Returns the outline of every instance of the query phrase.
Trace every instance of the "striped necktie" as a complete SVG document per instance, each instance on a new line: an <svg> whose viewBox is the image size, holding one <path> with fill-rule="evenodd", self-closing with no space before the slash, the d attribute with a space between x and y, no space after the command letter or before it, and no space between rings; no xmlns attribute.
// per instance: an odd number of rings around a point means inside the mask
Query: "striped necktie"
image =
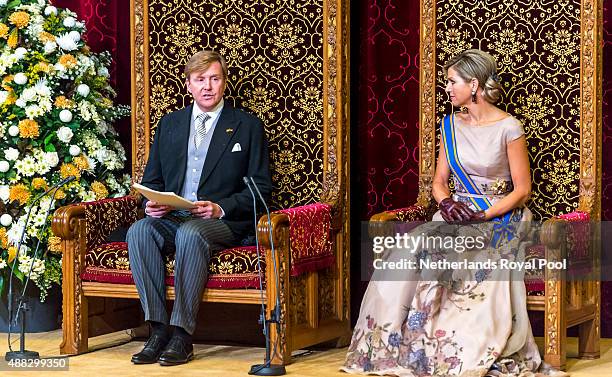
<svg viewBox="0 0 612 377"><path fill-rule="evenodd" d="M206 121L210 120L210 116L206 113L201 113L196 117L195 124L195 135L194 139L196 148L200 148L199 147L202 141L206 135L208 131L205 126Z"/></svg>

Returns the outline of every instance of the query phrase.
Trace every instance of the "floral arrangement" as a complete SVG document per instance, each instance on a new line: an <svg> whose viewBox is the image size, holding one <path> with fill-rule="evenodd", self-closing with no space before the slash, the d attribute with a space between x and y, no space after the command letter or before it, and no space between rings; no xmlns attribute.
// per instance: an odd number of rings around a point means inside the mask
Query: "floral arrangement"
<svg viewBox="0 0 612 377"><path fill-rule="evenodd" d="M125 153L111 124L114 120L129 115L129 107L112 105L115 94L109 83L110 54L93 54L82 39L85 29L84 23L77 20L74 11L53 7L48 0L0 0L0 294L6 287L11 266L16 263L14 274L24 282L31 268L30 280L40 288L43 301L51 284L61 284L61 240L53 234L49 226L53 209L65 204L127 195L131 177L123 173ZM55 191L55 202L48 194L33 206L22 247L17 249L26 220L26 213L36 198L55 184L72 176L76 179ZM38 246L38 258L33 254Z"/></svg>

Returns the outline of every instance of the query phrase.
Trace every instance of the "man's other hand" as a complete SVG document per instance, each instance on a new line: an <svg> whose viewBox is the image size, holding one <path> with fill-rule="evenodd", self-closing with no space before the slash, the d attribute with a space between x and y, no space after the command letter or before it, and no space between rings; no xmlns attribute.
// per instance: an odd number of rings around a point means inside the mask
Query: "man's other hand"
<svg viewBox="0 0 612 377"><path fill-rule="evenodd" d="M217 204L210 201L196 201L195 204L197 207L190 210L192 214L196 217L203 218L220 218L222 214L221 207Z"/></svg>
<svg viewBox="0 0 612 377"><path fill-rule="evenodd" d="M158 204L157 202L151 201L147 201L145 209L145 214L152 217L158 218L162 217L169 212L173 210L173 207L165 205Z"/></svg>

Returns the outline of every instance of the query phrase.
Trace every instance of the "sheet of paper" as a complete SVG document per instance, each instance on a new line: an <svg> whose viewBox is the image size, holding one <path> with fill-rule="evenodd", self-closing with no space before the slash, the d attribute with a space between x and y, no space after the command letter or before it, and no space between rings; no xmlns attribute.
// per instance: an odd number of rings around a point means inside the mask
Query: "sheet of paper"
<svg viewBox="0 0 612 377"><path fill-rule="evenodd" d="M159 204L171 206L178 209L191 209L197 207L194 203L172 192L160 192L149 188L134 182L133 186L135 189L148 199L156 202Z"/></svg>

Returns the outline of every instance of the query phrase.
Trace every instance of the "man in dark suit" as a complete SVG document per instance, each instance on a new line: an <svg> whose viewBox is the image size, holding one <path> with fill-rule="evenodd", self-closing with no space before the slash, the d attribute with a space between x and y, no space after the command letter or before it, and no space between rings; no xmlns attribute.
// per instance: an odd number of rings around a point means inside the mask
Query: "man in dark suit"
<svg viewBox="0 0 612 377"><path fill-rule="evenodd" d="M146 319L152 327L152 333L143 350L132 357L132 363L141 364L158 362L162 365L186 364L193 356L192 334L195 329L197 313L207 277L208 265L211 254L222 249L239 245L243 239L254 232L252 198L243 180L243 176L252 176L265 197L269 197L271 190L268 149L262 124L256 117L234 108L222 100L227 78L227 65L222 56L212 51L201 51L192 56L185 68L186 85L194 100L192 105L166 115L160 120L141 184L159 191L170 191L195 202L197 208L179 211L148 200L145 205L146 217L130 227L127 237L130 265ZM175 249L174 284L176 297L170 319L165 307L164 261L163 254Z"/></svg>

